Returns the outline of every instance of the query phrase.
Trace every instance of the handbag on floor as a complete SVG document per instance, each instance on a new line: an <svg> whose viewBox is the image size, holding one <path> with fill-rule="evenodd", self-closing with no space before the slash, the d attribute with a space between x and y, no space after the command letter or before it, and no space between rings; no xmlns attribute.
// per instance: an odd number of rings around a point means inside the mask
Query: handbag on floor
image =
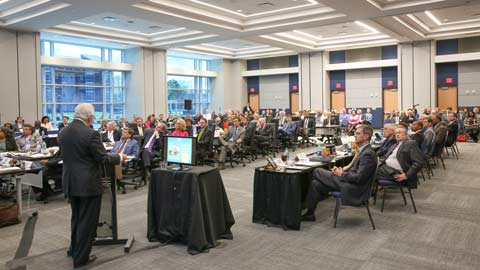
<svg viewBox="0 0 480 270"><path fill-rule="evenodd" d="M467 140L467 134L465 133L462 133L458 134L457 138L457 142L466 142Z"/></svg>
<svg viewBox="0 0 480 270"><path fill-rule="evenodd" d="M4 204L0 204L0 228L3 227L20 223L20 221L18 218L18 205L13 203L6 203Z"/></svg>

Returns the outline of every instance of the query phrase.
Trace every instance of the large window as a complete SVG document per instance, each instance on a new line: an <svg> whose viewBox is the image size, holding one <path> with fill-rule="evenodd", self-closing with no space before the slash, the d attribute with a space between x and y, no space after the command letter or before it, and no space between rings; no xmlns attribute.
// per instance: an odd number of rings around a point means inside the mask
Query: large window
<svg viewBox="0 0 480 270"><path fill-rule="evenodd" d="M87 69L66 67L42 66L42 97L43 114L49 116L52 122L59 122L64 115L73 118L74 110L77 104L84 102L92 103L95 108L95 115L97 124L102 118L113 119L118 119L124 115L125 107L125 76L124 72L116 71Z"/></svg>
<svg viewBox="0 0 480 270"><path fill-rule="evenodd" d="M82 45L72 44L60 42L55 42L47 40L41 40L41 56L46 56L68 58L73 58L87 60L100 61L105 62L124 63L124 51L116 49L109 48L88 46Z"/></svg>
<svg viewBox="0 0 480 270"><path fill-rule="evenodd" d="M210 93L212 78L193 76L179 76L169 75L167 84L168 88L168 112L176 115L179 114L184 115L187 113L194 114L199 111L203 113L205 110L209 109L211 98ZM186 110L185 106L185 100L191 100L192 104L192 110Z"/></svg>

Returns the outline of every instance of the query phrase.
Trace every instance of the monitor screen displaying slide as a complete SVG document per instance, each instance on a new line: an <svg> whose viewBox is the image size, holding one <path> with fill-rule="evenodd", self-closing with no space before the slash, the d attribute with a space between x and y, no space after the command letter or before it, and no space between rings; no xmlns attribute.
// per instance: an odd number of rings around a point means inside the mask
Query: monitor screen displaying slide
<svg viewBox="0 0 480 270"><path fill-rule="evenodd" d="M166 139L165 160L170 163L184 164L189 165L195 165L195 149L196 143L195 138L191 137L179 137L167 136Z"/></svg>

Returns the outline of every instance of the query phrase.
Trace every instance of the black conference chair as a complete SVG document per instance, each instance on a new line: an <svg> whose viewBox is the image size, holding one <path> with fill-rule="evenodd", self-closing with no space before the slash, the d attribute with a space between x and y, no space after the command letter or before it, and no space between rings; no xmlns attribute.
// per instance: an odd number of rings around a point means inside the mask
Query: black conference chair
<svg viewBox="0 0 480 270"><path fill-rule="evenodd" d="M356 207L360 207L365 206L373 229L374 230L376 229L374 223L369 207L369 200L372 194L373 188L375 181L376 173L376 169L368 183L368 188L364 194L362 195L361 202L359 205L347 205L349 206ZM336 200L336 204L334 214L334 228L336 228L339 213L342 205L346 205L342 203L342 196L343 196L342 192L332 192L330 193Z"/></svg>
<svg viewBox="0 0 480 270"><path fill-rule="evenodd" d="M414 211L414 213L417 213L417 211L411 188L406 185L407 181L399 182L398 182L394 180L381 179L377 179L375 184L374 199L374 205L376 204L376 200L379 186L382 186L383 193L381 209L381 212L383 212L384 208L385 201L386 191L388 188L395 188L399 189L403 198L405 206L406 204L407 206L407 202L403 188L404 189L405 187L408 191L412 204Z"/></svg>

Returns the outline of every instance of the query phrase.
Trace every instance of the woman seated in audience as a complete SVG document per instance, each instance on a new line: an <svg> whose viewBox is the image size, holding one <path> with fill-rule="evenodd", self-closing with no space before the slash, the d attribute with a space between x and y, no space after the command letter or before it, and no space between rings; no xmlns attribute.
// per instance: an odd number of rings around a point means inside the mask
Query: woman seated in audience
<svg viewBox="0 0 480 270"><path fill-rule="evenodd" d="M175 129L172 133L171 136L175 136L188 137L189 135L188 131L186 131L186 123L183 119L179 118L178 120L177 118L175 125Z"/></svg>
<svg viewBox="0 0 480 270"><path fill-rule="evenodd" d="M13 129L10 129L3 127L0 130L0 152L2 152L17 151L18 149L17 145L15 141Z"/></svg>
<svg viewBox="0 0 480 270"><path fill-rule="evenodd" d="M145 123L145 127L148 128L152 128L156 125L153 125L153 123L155 119L155 115L153 114L152 114L148 116L146 121Z"/></svg>
<svg viewBox="0 0 480 270"><path fill-rule="evenodd" d="M190 116L189 118L186 117L185 121L186 125L186 129L188 133L188 136L194 136L192 135L196 134L196 125L194 125L193 120Z"/></svg>
<svg viewBox="0 0 480 270"><path fill-rule="evenodd" d="M352 134L355 129L355 127L359 124L360 124L361 119L360 115L357 114L355 110L352 110L351 114L348 121L347 132L350 134Z"/></svg>
<svg viewBox="0 0 480 270"><path fill-rule="evenodd" d="M33 129L33 133L37 133L42 137L44 137L48 135L48 129L44 127L40 121L38 120L37 119L34 123Z"/></svg>
<svg viewBox="0 0 480 270"><path fill-rule="evenodd" d="M98 132L103 132L107 131L108 119L104 118L106 119L102 119L101 121L100 128L99 126Z"/></svg>
<svg viewBox="0 0 480 270"><path fill-rule="evenodd" d="M2 126L5 128L11 131L14 131L14 128L12 124L10 123L6 123Z"/></svg>
<svg viewBox="0 0 480 270"><path fill-rule="evenodd" d="M477 119L476 120L475 115L473 112L469 112L467 116L464 121L465 129L465 131L474 142L478 142L478 135L480 130Z"/></svg>
<svg viewBox="0 0 480 270"><path fill-rule="evenodd" d="M49 118L48 116L43 116L41 120L41 126L47 129L48 130L52 130L53 128L52 124L50 123Z"/></svg>

